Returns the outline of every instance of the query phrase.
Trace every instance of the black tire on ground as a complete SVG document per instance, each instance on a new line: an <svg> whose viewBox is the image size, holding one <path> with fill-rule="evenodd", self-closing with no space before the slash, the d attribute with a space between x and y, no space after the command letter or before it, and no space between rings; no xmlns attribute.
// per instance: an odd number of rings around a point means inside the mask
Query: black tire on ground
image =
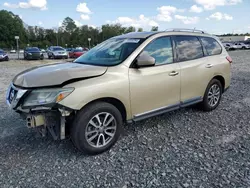
<svg viewBox="0 0 250 188"><path fill-rule="evenodd" d="M199 105L202 110L207 111L211 111L215 109L216 109L219 104L221 100L222 94L222 85L220 81L216 79L212 79L209 83L207 87L204 95L203 100ZM210 105L209 102L209 96L208 98L210 90L213 86L218 86L219 90L219 97L218 102L214 105Z"/></svg>
<svg viewBox="0 0 250 188"><path fill-rule="evenodd" d="M247 48L244 46L241 48L244 50Z"/></svg>
<svg viewBox="0 0 250 188"><path fill-rule="evenodd" d="M116 107L109 103L103 102L96 102L89 105L88 105L78 112L75 118L71 129L70 132L71 139L78 150L88 154L98 154L108 150L110 148L115 144L123 130L123 123L122 116L120 112ZM85 135L90 120L96 115L103 112L105 112L110 114L114 117L116 124L116 130L115 130L113 138L105 145L101 147L95 147L89 144Z"/></svg>
<svg viewBox="0 0 250 188"><path fill-rule="evenodd" d="M9 57L7 56L5 59L5 61L9 61Z"/></svg>
<svg viewBox="0 0 250 188"><path fill-rule="evenodd" d="M40 60L43 60L44 58L43 54L42 56L41 54Z"/></svg>

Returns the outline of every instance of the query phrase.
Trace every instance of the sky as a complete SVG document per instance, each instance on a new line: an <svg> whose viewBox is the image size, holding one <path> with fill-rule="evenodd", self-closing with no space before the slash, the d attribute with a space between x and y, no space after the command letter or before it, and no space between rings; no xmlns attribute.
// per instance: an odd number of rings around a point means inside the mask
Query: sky
<svg viewBox="0 0 250 188"><path fill-rule="evenodd" d="M65 17L70 16L78 26L87 25L94 27L99 27L104 24L112 24L119 23L125 26L133 26L137 28L141 27L145 30L150 30L152 26L158 26L160 30L165 30L169 28L180 28L201 29L207 32L215 34L232 33L243 33L250 32L250 0L84 0L0 0L0 9L8 10L20 16L26 24L34 26L36 25L46 28L54 28L59 27Z"/></svg>

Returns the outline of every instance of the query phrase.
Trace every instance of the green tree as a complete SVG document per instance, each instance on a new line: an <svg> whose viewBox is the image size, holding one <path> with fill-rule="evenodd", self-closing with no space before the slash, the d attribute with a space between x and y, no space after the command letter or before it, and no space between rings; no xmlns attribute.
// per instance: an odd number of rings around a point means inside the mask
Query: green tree
<svg viewBox="0 0 250 188"><path fill-rule="evenodd" d="M138 28L137 32L143 32L143 28Z"/></svg>
<svg viewBox="0 0 250 188"><path fill-rule="evenodd" d="M129 26L131 27L126 28L125 33L134 32L136 31L135 27Z"/></svg>
<svg viewBox="0 0 250 188"><path fill-rule="evenodd" d="M21 20L19 16L16 15L11 12L5 10L1 10L0 13L0 34L1 48L9 48L14 47L16 46L16 42L14 38L15 36L19 36L20 38L20 45L27 42L27 37L25 29L23 25L23 21Z"/></svg>
<svg viewBox="0 0 250 188"><path fill-rule="evenodd" d="M63 20L62 24L61 29L71 34L77 27L73 19L69 17L67 17Z"/></svg>
<svg viewBox="0 0 250 188"><path fill-rule="evenodd" d="M158 26L153 26L151 29L151 31L158 31Z"/></svg>

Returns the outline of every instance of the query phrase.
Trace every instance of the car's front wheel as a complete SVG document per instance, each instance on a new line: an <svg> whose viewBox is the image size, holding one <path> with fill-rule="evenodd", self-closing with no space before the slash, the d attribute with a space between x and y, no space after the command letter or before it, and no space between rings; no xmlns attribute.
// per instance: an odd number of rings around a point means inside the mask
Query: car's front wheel
<svg viewBox="0 0 250 188"><path fill-rule="evenodd" d="M205 111L211 111L215 109L219 104L221 99L222 93L222 86L220 81L216 79L212 79L214 80L211 80L206 89L205 94L203 98L203 102L201 104L201 108Z"/></svg>
<svg viewBox="0 0 250 188"><path fill-rule="evenodd" d="M74 121L71 131L71 138L75 146L81 151L85 152L89 154L96 154L101 153L107 150L113 146L118 139L123 129L123 124L122 117L120 111L116 107L111 104L104 102L96 102L89 105L81 110L77 115Z"/></svg>

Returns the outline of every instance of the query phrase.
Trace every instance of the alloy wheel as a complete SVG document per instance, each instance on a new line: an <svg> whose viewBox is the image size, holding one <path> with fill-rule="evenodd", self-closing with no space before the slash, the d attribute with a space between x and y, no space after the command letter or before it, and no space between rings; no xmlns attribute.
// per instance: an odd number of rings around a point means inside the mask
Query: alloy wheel
<svg viewBox="0 0 250 188"><path fill-rule="evenodd" d="M102 112L95 115L95 116L91 118L86 127L85 133L85 137L89 145L93 146L91 147L99 148L103 147L110 143L110 141L114 138L116 131L117 127L117 123L116 120L113 115L107 112Z"/></svg>
<svg viewBox="0 0 250 188"><path fill-rule="evenodd" d="M220 88L217 84L213 84L209 90L208 95L208 104L212 107L216 106L217 105L219 101L221 96L221 92Z"/></svg>

